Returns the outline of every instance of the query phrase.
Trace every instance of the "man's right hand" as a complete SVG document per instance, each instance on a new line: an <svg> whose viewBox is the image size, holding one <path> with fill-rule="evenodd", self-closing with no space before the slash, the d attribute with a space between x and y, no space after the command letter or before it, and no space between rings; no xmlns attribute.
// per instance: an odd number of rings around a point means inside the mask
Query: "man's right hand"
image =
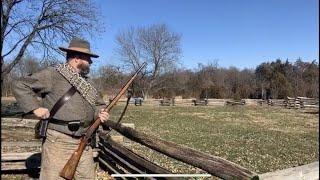
<svg viewBox="0 0 320 180"><path fill-rule="evenodd" d="M39 108L38 108L34 110L33 111L33 112L37 117L42 119L46 119L50 117L50 113L48 109L47 108L43 108L41 107Z"/></svg>

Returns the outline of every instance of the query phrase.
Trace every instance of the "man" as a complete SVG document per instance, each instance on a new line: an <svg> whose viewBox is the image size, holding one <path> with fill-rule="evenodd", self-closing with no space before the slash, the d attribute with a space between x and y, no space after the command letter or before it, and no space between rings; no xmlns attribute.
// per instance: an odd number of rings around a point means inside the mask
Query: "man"
<svg viewBox="0 0 320 180"><path fill-rule="evenodd" d="M102 97L98 98L97 90L91 84L87 76L92 62L91 57L95 58L100 57L90 51L90 45L87 41L76 38L71 40L68 48L59 47L62 51L66 52L66 56L67 62L54 67L50 67L41 71L28 76L22 80L15 82L14 94L18 103L25 113L33 112L39 119L49 119L49 122L46 134L42 147L42 156L40 178L42 180L52 180L63 179L58 175L73 152L78 146L81 136L94 120L99 117L103 123L109 118L109 113L101 111L103 102ZM83 153L78 165L75 175L75 179L95 179L95 170L92 149L88 144ZM67 93L73 86L77 90L52 116L50 113L57 101ZM37 95L42 97L41 104L37 99Z"/></svg>

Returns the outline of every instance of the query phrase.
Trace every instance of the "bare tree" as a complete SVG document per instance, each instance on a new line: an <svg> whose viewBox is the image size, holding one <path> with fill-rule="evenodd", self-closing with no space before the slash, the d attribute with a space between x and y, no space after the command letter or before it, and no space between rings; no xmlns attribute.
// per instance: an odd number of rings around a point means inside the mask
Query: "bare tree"
<svg viewBox="0 0 320 180"><path fill-rule="evenodd" d="M142 52L141 54L142 49L140 46L138 34L137 30L133 27L129 27L129 28L118 33L116 37L116 42L118 43L118 47L116 50L116 52L121 58L124 63L124 65L128 67L128 68L132 68L137 71L139 67L142 63Z"/></svg>
<svg viewBox="0 0 320 180"><path fill-rule="evenodd" d="M148 91L156 84L154 84L161 73L165 72L167 68L168 69L176 64L180 57L181 52L180 43L181 35L170 31L165 24L161 24L157 25L153 25L149 27L143 27L137 28L131 27L126 30L121 32L117 35L116 40L119 46L117 52L122 59L125 65L130 67L136 70L138 66L143 62L141 61L147 61L149 65L145 73L147 80L145 84L144 96L148 96Z"/></svg>
<svg viewBox="0 0 320 180"><path fill-rule="evenodd" d="M95 32L102 32L103 28L101 28L99 21L100 14L98 12L96 7L88 0L6 0L2 0L1 17L1 41L0 45L1 55L1 72L2 78L10 72L16 64L18 64L27 50L33 50L37 52L42 51L43 53L43 57L48 57L58 52L57 47L63 43L69 41L72 37L77 36L91 35Z"/></svg>

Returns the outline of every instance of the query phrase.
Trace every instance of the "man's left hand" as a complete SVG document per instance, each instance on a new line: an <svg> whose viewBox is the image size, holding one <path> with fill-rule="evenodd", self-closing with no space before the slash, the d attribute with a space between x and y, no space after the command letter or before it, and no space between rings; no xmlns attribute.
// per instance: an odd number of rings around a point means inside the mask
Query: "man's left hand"
<svg viewBox="0 0 320 180"><path fill-rule="evenodd" d="M109 113L104 111L101 111L98 115L99 119L100 117L101 123L103 123L109 119Z"/></svg>

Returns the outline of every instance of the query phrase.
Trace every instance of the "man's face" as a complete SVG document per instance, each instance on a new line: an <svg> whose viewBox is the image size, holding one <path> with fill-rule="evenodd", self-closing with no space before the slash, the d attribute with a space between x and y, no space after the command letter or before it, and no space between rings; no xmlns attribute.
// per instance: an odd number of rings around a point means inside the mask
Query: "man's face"
<svg viewBox="0 0 320 180"><path fill-rule="evenodd" d="M78 56L80 60L77 65L77 67L80 71L81 76L82 75L86 75L89 74L90 70L90 66L92 63L91 57L88 55L87 55L82 54Z"/></svg>

